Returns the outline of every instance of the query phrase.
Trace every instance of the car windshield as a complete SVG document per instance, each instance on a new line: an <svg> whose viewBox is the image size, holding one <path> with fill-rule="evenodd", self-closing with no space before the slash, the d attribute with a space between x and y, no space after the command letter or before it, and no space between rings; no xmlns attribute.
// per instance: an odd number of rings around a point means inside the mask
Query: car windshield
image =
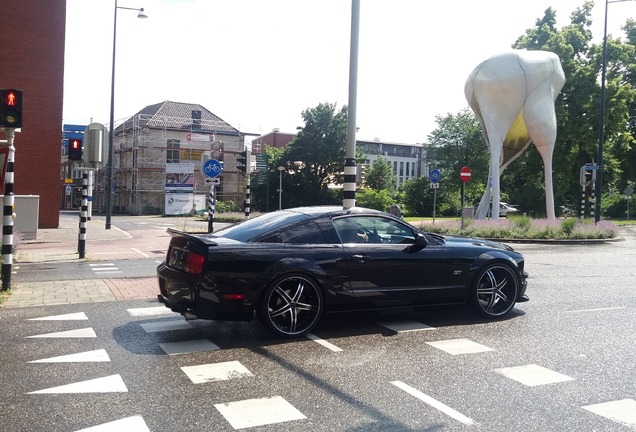
<svg viewBox="0 0 636 432"><path fill-rule="evenodd" d="M268 232L310 217L310 215L297 212L283 210L265 214L257 217L228 227L218 231L211 237L222 237L243 242L248 242L254 238Z"/></svg>

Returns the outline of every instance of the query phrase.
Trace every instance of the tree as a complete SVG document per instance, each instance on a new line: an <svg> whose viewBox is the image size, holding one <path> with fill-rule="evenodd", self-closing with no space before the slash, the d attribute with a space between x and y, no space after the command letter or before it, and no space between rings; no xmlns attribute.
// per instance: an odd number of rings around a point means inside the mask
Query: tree
<svg viewBox="0 0 636 432"><path fill-rule="evenodd" d="M321 103L317 107L304 110L301 115L306 125L300 129L296 138L284 151L280 159L280 164L286 168L283 174L286 190L291 191L287 195L289 208L298 205L337 204L338 194L330 190L328 186L341 183L341 175L344 169L347 121L347 111L346 106L337 111L335 104Z"/></svg>
<svg viewBox="0 0 636 432"><path fill-rule="evenodd" d="M489 158L488 147L486 143L478 121L469 109L464 109L459 113L436 117L437 128L427 137L427 156L432 164L432 168L440 169L442 175L438 192L438 201L441 211L449 215L457 215L461 210L461 182L459 178L460 169L464 166L470 166L472 173L472 180L466 184L466 201L468 205L478 202L483 194L488 180L489 166ZM427 188L429 182L426 178ZM407 204L408 208L413 204Z"/></svg>
<svg viewBox="0 0 636 432"><path fill-rule="evenodd" d="M376 191L380 191L385 189L391 191L395 190L396 181L392 166L388 163L384 157L380 156L371 165L367 170L365 174L365 185L370 188Z"/></svg>
<svg viewBox="0 0 636 432"><path fill-rule="evenodd" d="M555 26L556 13L551 7L546 10L543 18L538 19L535 27L527 30L514 44L514 48L553 51L559 56L566 76L566 83L556 102L558 129L553 161L556 204L562 203L571 206L579 200L580 188L578 179L580 167L587 162L597 161L599 129L600 90L599 86L602 63L602 46L591 44L592 35L590 30L593 1L587 1L570 15L571 23L558 31ZM605 142L603 180L604 190L609 190L623 172L631 171L635 164L633 155L634 129L630 119L634 119L635 82L634 45L636 34L633 21L627 21L626 28L629 44L608 36L607 51ZM543 169L542 160L532 145L502 176L511 191L512 201L531 211L535 202L540 202L544 193L542 178Z"/></svg>

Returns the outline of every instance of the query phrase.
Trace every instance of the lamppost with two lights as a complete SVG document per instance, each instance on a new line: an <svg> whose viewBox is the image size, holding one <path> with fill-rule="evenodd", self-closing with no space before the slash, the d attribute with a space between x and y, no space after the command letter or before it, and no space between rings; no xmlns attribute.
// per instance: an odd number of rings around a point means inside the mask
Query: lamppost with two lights
<svg viewBox="0 0 636 432"><path fill-rule="evenodd" d="M605 0L604 29L603 41L602 58L601 90L600 97L599 124L599 134L598 157L595 191L596 196L595 211L595 222L599 222L601 215L601 199L602 189L603 165L604 132L605 118L605 89L607 62L607 29L608 7L609 3L617 3L622 2L633 1L635 0Z"/></svg>
<svg viewBox="0 0 636 432"><path fill-rule="evenodd" d="M115 0L114 13L113 47L112 52L112 67L111 90L110 113L109 144L108 149L107 172L106 197L106 214L105 229L111 229L112 210L112 206L113 168L114 140L115 133L114 128L114 104L115 82L116 39L117 21L117 9L121 9L138 11L137 18L148 18L144 12L144 8L137 8L119 7L116 0Z"/></svg>

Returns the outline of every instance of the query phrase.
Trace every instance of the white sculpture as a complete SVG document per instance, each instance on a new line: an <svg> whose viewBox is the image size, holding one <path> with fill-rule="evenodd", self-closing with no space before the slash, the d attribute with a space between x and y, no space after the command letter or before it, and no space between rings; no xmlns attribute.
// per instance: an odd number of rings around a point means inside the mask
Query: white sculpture
<svg viewBox="0 0 636 432"><path fill-rule="evenodd" d="M500 175L511 162L515 159L533 142L542 157L544 164L547 218L555 219L552 174L552 158L556 137L557 128L554 102L565 82L565 76L558 56L552 52L516 50L494 56L478 65L469 76L465 85L465 94L469 104L479 120L491 154L489 178L492 183L491 188L487 186L476 213L476 219L484 219L487 215L490 201L492 197L492 218L499 219L500 189Z"/></svg>

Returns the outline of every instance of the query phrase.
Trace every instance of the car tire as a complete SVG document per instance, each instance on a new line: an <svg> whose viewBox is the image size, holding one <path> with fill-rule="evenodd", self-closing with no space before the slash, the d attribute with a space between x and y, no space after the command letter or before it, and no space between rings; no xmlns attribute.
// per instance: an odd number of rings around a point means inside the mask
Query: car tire
<svg viewBox="0 0 636 432"><path fill-rule="evenodd" d="M521 284L516 272L510 265L503 263L494 263L486 265L478 274L471 291L469 304L475 312L484 317L491 318L497 318L505 316L514 308Z"/></svg>
<svg viewBox="0 0 636 432"><path fill-rule="evenodd" d="M279 337L292 338L304 335L316 326L322 315L324 307L324 300L321 288L315 281L303 275L296 274L282 276L272 281L264 293L257 310L257 316L263 325Z"/></svg>

